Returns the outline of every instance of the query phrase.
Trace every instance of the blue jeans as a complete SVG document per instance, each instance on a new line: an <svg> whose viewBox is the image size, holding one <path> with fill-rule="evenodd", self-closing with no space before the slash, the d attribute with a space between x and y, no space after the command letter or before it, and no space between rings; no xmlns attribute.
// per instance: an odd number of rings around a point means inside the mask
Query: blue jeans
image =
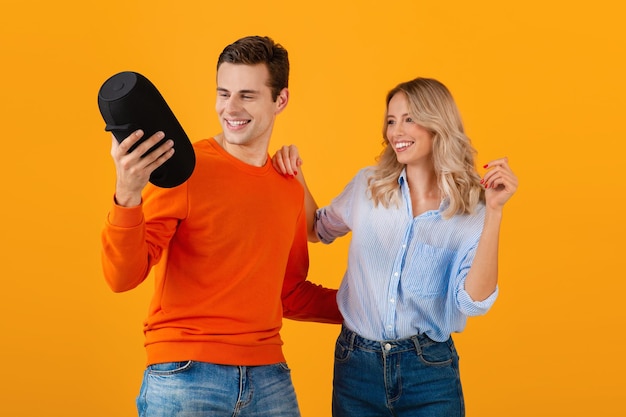
<svg viewBox="0 0 626 417"><path fill-rule="evenodd" d="M191 361L150 365L145 371L140 393L137 400L138 417L301 417L289 369L285 363L262 366L229 366Z"/></svg>
<svg viewBox="0 0 626 417"><path fill-rule="evenodd" d="M385 416L400 417L404 416L417 417L461 417L465 415L463 397L458 365L458 356L451 337L447 342L435 342L424 335L419 335L406 339L391 341L373 341L362 338L344 326L337 340L335 351L332 411L334 417L380 417Z"/></svg>

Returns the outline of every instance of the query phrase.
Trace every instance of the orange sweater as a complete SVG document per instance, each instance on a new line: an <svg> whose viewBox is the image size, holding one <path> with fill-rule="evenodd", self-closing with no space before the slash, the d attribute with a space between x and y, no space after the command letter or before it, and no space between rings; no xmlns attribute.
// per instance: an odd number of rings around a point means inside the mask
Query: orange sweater
<svg viewBox="0 0 626 417"><path fill-rule="evenodd" d="M190 360L233 365L262 365L285 361L279 332L283 317L299 320L340 323L342 319L336 304L336 291L307 282L308 258L303 190L298 182L284 177L274 170L270 160L262 167L252 167L226 153L213 138L194 143L197 161L195 171L187 182L175 188L166 189L147 185L141 206L130 208L113 205L102 234L102 259L105 278L112 290L118 292L133 289L144 281L155 264L155 291L144 326L148 364Z"/></svg>

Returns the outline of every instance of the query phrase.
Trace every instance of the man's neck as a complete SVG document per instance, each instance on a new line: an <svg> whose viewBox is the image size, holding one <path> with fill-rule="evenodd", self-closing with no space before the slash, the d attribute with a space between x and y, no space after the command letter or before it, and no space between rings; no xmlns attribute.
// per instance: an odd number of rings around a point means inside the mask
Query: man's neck
<svg viewBox="0 0 626 417"><path fill-rule="evenodd" d="M262 167L267 163L268 144L264 145L260 144L241 144L229 143L224 137L223 132L215 136L216 142L229 154L245 163L253 166Z"/></svg>

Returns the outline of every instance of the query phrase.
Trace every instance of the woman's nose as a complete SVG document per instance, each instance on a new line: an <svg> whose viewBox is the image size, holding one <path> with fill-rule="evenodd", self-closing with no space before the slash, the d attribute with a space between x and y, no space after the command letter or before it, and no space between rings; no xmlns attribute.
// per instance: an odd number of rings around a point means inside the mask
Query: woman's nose
<svg viewBox="0 0 626 417"><path fill-rule="evenodd" d="M397 123L391 128L391 132L392 136L397 137L399 137L403 135L404 133L404 128L402 124L403 123Z"/></svg>

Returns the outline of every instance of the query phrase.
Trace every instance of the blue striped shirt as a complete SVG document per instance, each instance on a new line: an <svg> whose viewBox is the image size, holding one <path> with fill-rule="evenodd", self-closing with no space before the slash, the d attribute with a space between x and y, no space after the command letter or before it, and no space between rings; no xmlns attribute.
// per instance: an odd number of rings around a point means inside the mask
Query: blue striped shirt
<svg viewBox="0 0 626 417"><path fill-rule="evenodd" d="M363 168L329 205L318 210L316 214L316 230L321 241L327 244L352 231L348 260L348 266L340 286L337 298L346 326L365 338L373 340L390 340L406 338L422 333L436 341L446 341L452 333L464 330L467 317L485 314L496 300L498 288L484 301L474 302L464 288L464 283L474 257L484 221L484 205L480 204L473 215L456 215L445 221L441 215L447 204L444 199L439 209L426 212L413 217L405 171L399 178L402 200L399 208L374 207L367 188L369 168Z"/></svg>

